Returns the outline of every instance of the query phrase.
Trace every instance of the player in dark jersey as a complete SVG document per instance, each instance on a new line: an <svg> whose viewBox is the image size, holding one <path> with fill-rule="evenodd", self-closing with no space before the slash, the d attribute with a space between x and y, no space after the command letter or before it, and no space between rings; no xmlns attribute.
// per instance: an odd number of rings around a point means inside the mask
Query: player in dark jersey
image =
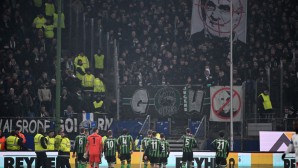
<svg viewBox="0 0 298 168"><path fill-rule="evenodd" d="M131 135L129 135L127 129L123 129L123 133L122 135L118 137L117 142L119 150L118 156L121 161L121 168L124 168L125 166L125 159L127 162L127 168L130 168L131 166L131 154L133 153L134 147L133 139Z"/></svg>
<svg viewBox="0 0 298 168"><path fill-rule="evenodd" d="M179 138L183 140L183 149L182 164L182 168L186 168L186 164L187 166L187 168L190 168L192 162L194 158L193 157L193 147L194 149L197 145L197 143L195 139L191 133L190 129L188 127L186 130L186 134Z"/></svg>
<svg viewBox="0 0 298 168"><path fill-rule="evenodd" d="M149 140L148 145L146 149L144 159L147 159L149 156L150 160L151 168L159 168L160 159L161 155L162 148L160 140L156 138L156 131L153 131L152 134L152 138Z"/></svg>
<svg viewBox="0 0 298 168"><path fill-rule="evenodd" d="M170 149L169 144L167 140L165 140L165 136L162 132L160 135L161 140L160 140L162 148L160 159L160 167L162 168L166 168L167 163L167 159L168 159L170 153Z"/></svg>
<svg viewBox="0 0 298 168"><path fill-rule="evenodd" d="M108 164L108 168L114 168L114 166L116 162L116 151L118 151L117 139L113 138L112 134L112 130L108 130L107 135L108 136L106 140L104 142L104 153L105 159L106 159Z"/></svg>
<svg viewBox="0 0 298 168"><path fill-rule="evenodd" d="M152 134L152 130L148 130L147 133L147 137L144 138L141 143L142 143L142 147L144 151L145 152L148 145L148 143L151 138ZM144 152L143 160L144 164L144 168L147 168L148 164L148 162L149 158L144 159L146 158L144 158L145 154Z"/></svg>
<svg viewBox="0 0 298 168"><path fill-rule="evenodd" d="M219 138L214 140L211 144L216 151L215 164L216 162L216 168L222 168L226 167L227 162L226 161L226 157L227 159L230 150L229 143L225 138L224 140L224 132L220 131L219 134Z"/></svg>
<svg viewBox="0 0 298 168"><path fill-rule="evenodd" d="M77 168L86 168L87 165L86 160L84 157L85 149L87 142L87 138L85 128L81 128L80 133L75 139L75 145L72 157L75 158L76 156L76 162Z"/></svg>

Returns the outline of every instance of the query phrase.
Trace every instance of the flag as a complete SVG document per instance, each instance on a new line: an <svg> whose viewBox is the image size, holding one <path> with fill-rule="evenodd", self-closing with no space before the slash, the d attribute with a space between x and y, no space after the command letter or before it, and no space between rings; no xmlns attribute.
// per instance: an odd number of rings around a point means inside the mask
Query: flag
<svg viewBox="0 0 298 168"><path fill-rule="evenodd" d="M230 109L231 103L230 105L231 100L230 87L220 86L212 86L214 87L210 87L210 97L211 101L210 110L210 121L226 122L230 122ZM238 121L238 122L242 120L243 106L243 95L242 86L234 86L233 89L233 97L232 95L233 101L233 121Z"/></svg>
<svg viewBox="0 0 298 168"><path fill-rule="evenodd" d="M90 121L94 121L94 114L92 113L84 113L82 114L83 116L82 115L83 121L90 120Z"/></svg>
<svg viewBox="0 0 298 168"><path fill-rule="evenodd" d="M191 23L191 35L199 32L203 32L205 36L213 37L226 38L230 37L230 31L231 33L230 26L231 22L230 9L230 5L229 1L205 0L193 0L192 14ZM234 40L239 40L245 43L246 42L247 12L247 0L232 0L233 6L233 36Z"/></svg>

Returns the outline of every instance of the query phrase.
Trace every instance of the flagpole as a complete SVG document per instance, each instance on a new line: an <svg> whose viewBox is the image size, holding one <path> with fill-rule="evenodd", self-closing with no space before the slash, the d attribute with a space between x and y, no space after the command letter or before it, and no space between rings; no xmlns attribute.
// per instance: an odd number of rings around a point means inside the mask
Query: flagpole
<svg viewBox="0 0 298 168"><path fill-rule="evenodd" d="M233 146L234 142L233 135L233 8L232 1L234 0L230 0L230 150L233 151Z"/></svg>

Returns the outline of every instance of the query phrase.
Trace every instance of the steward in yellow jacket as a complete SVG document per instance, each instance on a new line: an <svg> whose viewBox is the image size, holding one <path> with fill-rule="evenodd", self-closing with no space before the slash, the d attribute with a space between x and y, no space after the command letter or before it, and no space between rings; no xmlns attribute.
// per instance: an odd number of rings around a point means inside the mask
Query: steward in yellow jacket
<svg viewBox="0 0 298 168"><path fill-rule="evenodd" d="M71 144L69 139L66 134L65 135L63 131L61 134L62 139L61 140L60 146L59 147L58 156L59 164L57 161L57 166L55 167L59 167L59 165L62 167L66 167L70 168L70 165L69 160L70 156Z"/></svg>
<svg viewBox="0 0 298 168"><path fill-rule="evenodd" d="M47 157L46 152L47 148L46 144L46 140L43 134L44 134L43 128L39 128L38 132L35 136L34 138L34 142L36 157L35 167L47 167Z"/></svg>
<svg viewBox="0 0 298 168"><path fill-rule="evenodd" d="M82 64L85 69L89 68L89 61L87 57L87 55L86 57L82 51L77 57L76 56L74 62L77 67L78 61L79 60L83 61L82 62Z"/></svg>
<svg viewBox="0 0 298 168"><path fill-rule="evenodd" d="M87 72L82 78L82 85L83 89L92 90L93 90L94 84L94 80L95 78L93 74L90 73L92 72L88 69L85 71Z"/></svg>
<svg viewBox="0 0 298 168"><path fill-rule="evenodd" d="M79 59L78 62L78 64L76 66L76 78L78 78L81 82L82 80L84 75L86 74L85 69L83 66L82 62L83 61Z"/></svg>
<svg viewBox="0 0 298 168"><path fill-rule="evenodd" d="M50 151L54 151L55 149L55 142L54 131L49 131L48 136L46 138L47 146L47 150Z"/></svg>
<svg viewBox="0 0 298 168"><path fill-rule="evenodd" d="M16 136L16 135L15 131L11 131L10 136L6 138L6 147L8 151L18 151L22 148L20 147L23 147L22 139Z"/></svg>

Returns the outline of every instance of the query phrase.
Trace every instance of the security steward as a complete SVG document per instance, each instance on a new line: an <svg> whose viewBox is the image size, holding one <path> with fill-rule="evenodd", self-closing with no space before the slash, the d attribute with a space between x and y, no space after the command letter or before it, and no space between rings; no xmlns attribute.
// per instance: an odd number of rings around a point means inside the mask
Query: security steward
<svg viewBox="0 0 298 168"><path fill-rule="evenodd" d="M21 147L23 147L22 139L16 136L16 135L15 131L11 131L10 135L6 140L6 149L9 151L20 151Z"/></svg>
<svg viewBox="0 0 298 168"><path fill-rule="evenodd" d="M80 59L79 59L76 65L76 76L81 82L82 80L84 75L86 74L85 69L83 66L82 60Z"/></svg>
<svg viewBox="0 0 298 168"><path fill-rule="evenodd" d="M99 48L98 51L94 56L95 66L95 72L96 74L103 73L104 71L104 60L105 56L104 55Z"/></svg>
<svg viewBox="0 0 298 168"><path fill-rule="evenodd" d="M96 112L103 112L103 103L104 103L100 96L97 96L95 101L93 103L93 111Z"/></svg>
<svg viewBox="0 0 298 168"><path fill-rule="evenodd" d="M93 90L94 84L94 80L95 78L93 74L92 75L90 69L86 69L86 74L83 76L82 81L82 86L84 90Z"/></svg>
<svg viewBox="0 0 298 168"><path fill-rule="evenodd" d="M70 165L69 161L70 155L71 144L69 139L65 133L63 133L65 132L61 133L62 138L59 149L58 154L59 159L60 157L59 161L60 159L60 167L58 166L55 167L61 168L59 167L66 168L64 167L71 168Z"/></svg>
<svg viewBox="0 0 298 168"><path fill-rule="evenodd" d="M46 151L47 149L46 140L44 136L44 133L43 128L39 128L38 133L35 135L34 140L35 150L36 156L36 160L35 167L38 168L43 167L41 168L46 168L47 166L47 158Z"/></svg>
<svg viewBox="0 0 298 168"><path fill-rule="evenodd" d="M98 74L100 75L94 75L96 76L94 80L94 86L93 91L94 95L101 96L103 96L104 98L105 94L105 86L103 82L103 74Z"/></svg>
<svg viewBox="0 0 298 168"><path fill-rule="evenodd" d="M273 112L272 104L270 99L269 90L268 88L265 88L262 93L258 96L258 108L259 114L260 114L262 118L268 118L268 115Z"/></svg>
<svg viewBox="0 0 298 168"><path fill-rule="evenodd" d="M55 143L54 130L53 132L52 130L48 132L48 136L46 137L47 145L47 150L50 151L54 151L55 149Z"/></svg>

